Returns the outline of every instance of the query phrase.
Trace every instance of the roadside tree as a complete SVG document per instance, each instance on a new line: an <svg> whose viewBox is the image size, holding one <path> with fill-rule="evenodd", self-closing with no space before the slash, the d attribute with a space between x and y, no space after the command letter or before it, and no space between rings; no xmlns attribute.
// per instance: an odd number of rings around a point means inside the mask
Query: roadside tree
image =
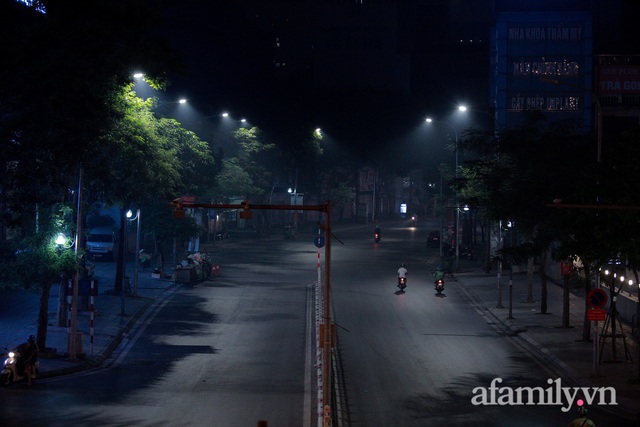
<svg viewBox="0 0 640 427"><path fill-rule="evenodd" d="M23 230L23 238L10 240L7 246L13 255L9 258L5 258L0 265L2 279L0 287L13 288L20 287L40 294L40 300L36 335L38 347L45 350L48 327L48 312L50 292L53 284L65 277L72 277L79 267L76 253L72 250L55 243L55 236L64 229L65 215L72 214L71 208L61 205L49 207L50 212L43 212L37 228L33 226L30 230Z"/></svg>
<svg viewBox="0 0 640 427"><path fill-rule="evenodd" d="M579 194L590 176L587 169L590 165L586 160L588 142L568 123L548 123L540 114L532 113L527 123L520 127L493 133L472 130L466 133L459 146L475 153L474 158L466 161L459 169L459 178L453 185L459 192L460 203L481 207L491 221L509 221L515 225L520 240L499 251L499 256L506 261L517 262L529 257L539 257L541 290L540 299L540 311L547 314L547 285L546 258L550 245L560 234L553 210L546 206L564 194Z"/></svg>
<svg viewBox="0 0 640 427"><path fill-rule="evenodd" d="M143 68L153 85L160 88L165 82L164 73L174 61L170 48L152 35L155 13L144 6L147 2L140 0L124 2L92 2L90 7L81 2L65 2L41 0L30 4L14 1L0 2L0 55L3 59L0 76L3 83L0 87L0 162L4 172L0 177L3 238L11 240L3 246L22 250L15 257L10 249L2 259L3 269L14 274L5 276L4 285L18 284L39 290L43 301L47 298L53 276L67 269L50 250L50 239L55 233L56 206L61 203L77 207L77 183L80 166L87 172L84 184L89 198L129 202L140 194L151 195L150 185L143 188L138 180L129 178L133 168L145 168L152 159L159 173L158 178L147 171L141 173L143 177L151 176L153 184L170 192L181 186L179 171L169 153L180 153L175 145L159 146L142 125L144 113L131 111L132 99L123 89L131 82L134 65ZM38 336L40 347L45 347L46 331ZM141 187L130 192L129 183ZM47 313L47 305L41 305L41 313ZM114 168L105 170L106 163Z"/></svg>

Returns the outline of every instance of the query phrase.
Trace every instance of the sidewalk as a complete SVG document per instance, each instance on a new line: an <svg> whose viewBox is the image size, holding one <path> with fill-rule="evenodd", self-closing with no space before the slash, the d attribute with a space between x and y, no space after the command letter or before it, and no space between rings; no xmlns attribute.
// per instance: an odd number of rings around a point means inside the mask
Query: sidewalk
<svg viewBox="0 0 640 427"><path fill-rule="evenodd" d="M48 310L49 324L47 332L46 345L47 349L55 349L55 352L41 352L39 359L40 378L70 373L99 365L110 355L145 311L154 301L175 289L173 280L152 278L150 269L144 272L139 270L137 296L125 296L124 317L122 314L122 296L113 294L115 271L115 262L97 262L94 278L98 280L98 291L94 299L94 330L93 344L91 343L90 328L91 312L80 301L77 319L77 331L82 333L81 359L71 360L66 356L68 331L66 327L56 326L58 305L59 285L55 283L51 290ZM37 293L22 290L0 291L0 312L2 316L0 322L0 353L4 353L26 341L29 335L36 335L40 298ZM128 262L126 270L133 286L134 267L133 262Z"/></svg>
<svg viewBox="0 0 640 427"><path fill-rule="evenodd" d="M614 363L611 338L606 338L600 363L594 363L594 342L582 342L582 328L584 316L585 296L570 295L570 328L562 328L562 312L563 288L558 284L548 280L547 314L540 314L540 279L538 274L533 279L533 303L527 303L527 273L513 275L512 319L509 318L509 271L504 271L501 279L503 308L498 308L498 282L496 270L487 274L479 268L464 265L461 261L461 270L455 277L458 288L488 320L509 335L517 337L519 343L546 365L569 387L615 387L618 406L598 406L602 409L632 420L640 420L640 383L634 382L639 376L638 367L639 347L637 338L633 336L630 325L622 323L631 361L626 360L622 337L617 339L617 357ZM598 322L599 335L605 322ZM591 340L595 337L591 321Z"/></svg>

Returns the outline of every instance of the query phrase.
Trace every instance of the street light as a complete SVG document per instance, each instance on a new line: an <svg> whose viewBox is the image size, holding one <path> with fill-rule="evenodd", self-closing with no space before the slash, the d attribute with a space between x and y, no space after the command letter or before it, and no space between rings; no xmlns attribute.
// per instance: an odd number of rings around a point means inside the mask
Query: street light
<svg viewBox="0 0 640 427"><path fill-rule="evenodd" d="M499 129L498 120L495 114L491 114L489 111L470 108L463 104L460 104L457 109L458 111L462 113L466 113L467 111L483 113L491 118L494 126L494 134L498 134L497 133Z"/></svg>
<svg viewBox="0 0 640 427"><path fill-rule="evenodd" d="M140 244L140 209L137 209L135 217L131 218L133 216L133 212L130 210L127 211L126 216L129 221L137 220L136 241L135 263L134 276L134 286L132 294L133 296L137 296L138 285L139 271Z"/></svg>
<svg viewBox="0 0 640 427"><path fill-rule="evenodd" d="M293 196L293 203L289 203L291 204L295 207L298 203L297 196L298 196L297 189L297 172L296 175L296 182L294 188L289 187L288 190L287 190L289 194ZM294 210L291 211L291 215L292 219L290 219L295 230L297 223L297 212L294 207Z"/></svg>
<svg viewBox="0 0 640 427"><path fill-rule="evenodd" d="M455 206L456 204L455 237L454 245L456 245L455 250L455 263L454 270L457 271L459 270L459 214L460 209L459 208L458 191L456 191ZM455 143L455 179L458 179L459 156L458 137L457 128L447 121L437 120L437 122L446 124L454 131ZM442 233L443 223L442 215L441 213L440 248L440 253L442 257ZM427 117L425 121L430 124L435 121L430 117ZM467 108L462 106L458 108Z"/></svg>
<svg viewBox="0 0 640 427"><path fill-rule="evenodd" d="M79 355L78 343L76 338L77 330L77 313L78 309L77 305L78 299L79 275L78 269L77 268L74 277L72 293L72 307L67 340L67 352L71 360L76 360ZM83 181L83 168L81 163L79 170L78 182L77 205L76 226L75 249L74 248L76 259L77 259L79 250L80 240L82 233L82 203L83 193L82 189Z"/></svg>

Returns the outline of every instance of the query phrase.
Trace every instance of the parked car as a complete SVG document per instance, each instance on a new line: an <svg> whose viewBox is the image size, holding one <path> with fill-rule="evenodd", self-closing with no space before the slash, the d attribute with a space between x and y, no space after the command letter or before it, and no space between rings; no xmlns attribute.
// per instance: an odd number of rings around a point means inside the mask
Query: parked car
<svg viewBox="0 0 640 427"><path fill-rule="evenodd" d="M427 247L439 247L440 243L440 232L436 230L434 230L429 233L427 240Z"/></svg>

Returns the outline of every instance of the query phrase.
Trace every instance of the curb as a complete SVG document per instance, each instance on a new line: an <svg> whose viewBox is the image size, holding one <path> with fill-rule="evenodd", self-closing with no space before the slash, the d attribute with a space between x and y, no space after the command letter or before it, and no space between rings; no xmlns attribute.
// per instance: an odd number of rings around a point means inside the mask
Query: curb
<svg viewBox="0 0 640 427"><path fill-rule="evenodd" d="M99 354L90 358L83 359L77 364L65 368L61 368L43 372L38 375L39 378L48 378L70 374L90 369L99 367L108 359L115 349L119 346L123 339L125 334L129 332L152 304L165 295L171 288L176 286L173 281L169 281L169 286L163 289L159 296L147 298L146 302L132 315L126 323L108 343Z"/></svg>
<svg viewBox="0 0 640 427"><path fill-rule="evenodd" d="M456 275L456 280L457 288L469 302L485 319L490 324L495 326L500 330L517 340L516 342L527 352L546 363L547 368L559 377L566 378L571 385L577 387L590 387L587 380L583 377L575 372L570 366L552 353L529 335L526 326L517 326L497 315L491 308L486 306L486 302L478 297L473 290L469 289L464 283L464 279L460 280L460 275ZM633 421L637 421L638 413L624 404L618 404L616 407L602 406L598 408L600 411L627 419Z"/></svg>

